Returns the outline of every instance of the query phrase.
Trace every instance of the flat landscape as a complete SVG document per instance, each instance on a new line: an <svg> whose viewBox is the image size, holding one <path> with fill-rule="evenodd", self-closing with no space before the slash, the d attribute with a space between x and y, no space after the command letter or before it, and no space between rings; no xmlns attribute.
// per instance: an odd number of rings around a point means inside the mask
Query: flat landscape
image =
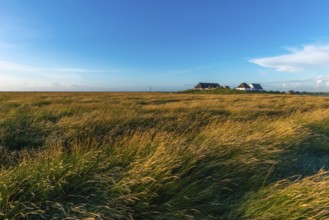
<svg viewBox="0 0 329 220"><path fill-rule="evenodd" d="M329 97L315 97L303 95L271 94L229 94L225 95L162 93L27 93L0 93L0 219L192 219L327 219L329 215L329 123Z"/></svg>

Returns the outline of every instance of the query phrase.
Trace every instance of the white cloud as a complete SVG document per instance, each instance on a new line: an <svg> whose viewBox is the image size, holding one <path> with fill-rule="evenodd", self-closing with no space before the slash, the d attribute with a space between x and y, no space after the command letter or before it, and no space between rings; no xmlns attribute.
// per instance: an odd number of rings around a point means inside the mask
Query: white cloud
<svg viewBox="0 0 329 220"><path fill-rule="evenodd" d="M315 85L317 88L321 86L324 82L324 80L319 79L315 81Z"/></svg>
<svg viewBox="0 0 329 220"><path fill-rule="evenodd" d="M319 75L312 78L301 79L282 81L276 81L264 83L264 88L275 90L277 90L275 89L287 91L288 90L304 91L321 92L328 92L329 90L329 75Z"/></svg>
<svg viewBox="0 0 329 220"><path fill-rule="evenodd" d="M293 72L306 70L312 68L329 68L329 45L320 45L310 44L312 45L307 45L300 48L290 48L286 49L291 53L288 54L270 57L252 59L248 61L250 62L264 67L272 68L278 71L285 72Z"/></svg>

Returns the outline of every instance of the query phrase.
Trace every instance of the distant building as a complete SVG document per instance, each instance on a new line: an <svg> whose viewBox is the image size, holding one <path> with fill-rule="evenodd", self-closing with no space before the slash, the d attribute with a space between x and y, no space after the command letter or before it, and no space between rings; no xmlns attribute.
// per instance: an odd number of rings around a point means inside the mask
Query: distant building
<svg viewBox="0 0 329 220"><path fill-rule="evenodd" d="M221 88L221 86L217 83L203 83L201 82L197 84L194 88L194 89L199 90L205 90L212 89Z"/></svg>
<svg viewBox="0 0 329 220"><path fill-rule="evenodd" d="M236 89L238 90L245 91L251 91L251 88L248 84L244 82L245 83L241 83Z"/></svg>
<svg viewBox="0 0 329 220"><path fill-rule="evenodd" d="M261 85L260 84L252 83L249 85L252 91L263 91L263 89Z"/></svg>

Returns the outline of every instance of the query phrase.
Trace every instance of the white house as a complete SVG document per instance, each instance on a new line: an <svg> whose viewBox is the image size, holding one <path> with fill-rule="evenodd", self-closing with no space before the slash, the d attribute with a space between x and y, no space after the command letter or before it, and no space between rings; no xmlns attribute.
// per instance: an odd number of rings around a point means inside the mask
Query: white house
<svg viewBox="0 0 329 220"><path fill-rule="evenodd" d="M248 84L244 82L245 83L241 83L236 89L238 90L245 91L251 91L251 88Z"/></svg>
<svg viewBox="0 0 329 220"><path fill-rule="evenodd" d="M263 91L263 89L261 85L260 84L252 83L249 85L252 91Z"/></svg>

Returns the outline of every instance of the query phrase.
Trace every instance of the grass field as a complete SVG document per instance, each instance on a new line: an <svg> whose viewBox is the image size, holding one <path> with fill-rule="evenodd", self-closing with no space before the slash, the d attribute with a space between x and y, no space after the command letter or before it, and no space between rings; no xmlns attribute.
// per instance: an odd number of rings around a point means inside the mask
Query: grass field
<svg viewBox="0 0 329 220"><path fill-rule="evenodd" d="M329 219L329 213L329 122L329 97L320 97L266 94L233 94L221 95L146 93L0 93L0 219L195 219Z"/></svg>

